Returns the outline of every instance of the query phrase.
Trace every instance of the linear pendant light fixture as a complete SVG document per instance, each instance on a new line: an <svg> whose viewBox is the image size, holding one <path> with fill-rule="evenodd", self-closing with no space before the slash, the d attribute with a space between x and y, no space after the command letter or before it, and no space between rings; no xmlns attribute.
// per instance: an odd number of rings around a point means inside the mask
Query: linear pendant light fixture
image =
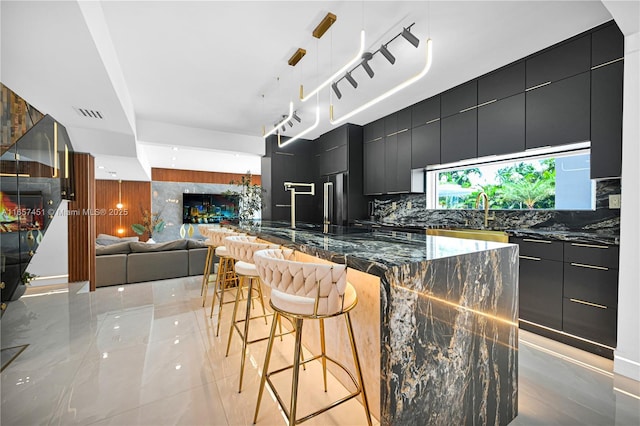
<svg viewBox="0 0 640 426"><path fill-rule="evenodd" d="M351 60L332 75L326 80L308 94L304 95L304 89L302 84L300 87L300 99L304 102L308 101L312 96L316 94L325 87L329 85L340 75L346 71L357 62L361 59L364 52L365 44L365 32L366 31L362 30L360 36L360 46L358 51L355 56Z"/></svg>
<svg viewBox="0 0 640 426"><path fill-rule="evenodd" d="M278 146L281 147L285 146L303 137L307 134L312 131L318 126L320 119L319 96L320 95L316 94L316 116L314 124L310 127L289 139L283 142L281 140L281 136L278 132Z"/></svg>
<svg viewBox="0 0 640 426"><path fill-rule="evenodd" d="M263 135L264 139L271 135L275 133L280 127L284 127L284 123L285 124L290 120L293 115L293 102L289 102L289 114L281 121L271 130Z"/></svg>
<svg viewBox="0 0 640 426"><path fill-rule="evenodd" d="M340 124L357 114L367 109L381 101L391 96L418 81L428 73L432 63L432 40L428 39L426 42L426 61L423 69L417 74L401 83L379 96L339 118L335 120L333 113L333 105L330 105L330 122L334 125Z"/></svg>

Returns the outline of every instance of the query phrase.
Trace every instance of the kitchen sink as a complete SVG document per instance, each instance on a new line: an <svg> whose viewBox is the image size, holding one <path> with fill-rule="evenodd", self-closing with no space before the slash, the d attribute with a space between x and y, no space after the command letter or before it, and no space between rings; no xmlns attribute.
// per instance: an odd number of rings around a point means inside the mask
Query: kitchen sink
<svg viewBox="0 0 640 426"><path fill-rule="evenodd" d="M509 238L508 234L502 231L497 231L477 229L427 229L427 235L469 239L499 242L508 243Z"/></svg>

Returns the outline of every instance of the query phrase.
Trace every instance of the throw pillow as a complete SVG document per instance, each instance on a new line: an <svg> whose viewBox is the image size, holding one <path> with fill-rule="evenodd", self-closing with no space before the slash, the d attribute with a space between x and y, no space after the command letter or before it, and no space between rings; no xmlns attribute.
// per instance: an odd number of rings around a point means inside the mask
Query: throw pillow
<svg viewBox="0 0 640 426"><path fill-rule="evenodd" d="M140 253L147 252L167 251L174 250L183 250L187 249L187 240L175 240L173 241L165 242L163 243L149 244L141 242L133 242L129 244L132 252Z"/></svg>
<svg viewBox="0 0 640 426"><path fill-rule="evenodd" d="M107 245L99 246L96 247L96 256L104 255L117 254L127 254L131 252L130 246L130 242L118 242Z"/></svg>

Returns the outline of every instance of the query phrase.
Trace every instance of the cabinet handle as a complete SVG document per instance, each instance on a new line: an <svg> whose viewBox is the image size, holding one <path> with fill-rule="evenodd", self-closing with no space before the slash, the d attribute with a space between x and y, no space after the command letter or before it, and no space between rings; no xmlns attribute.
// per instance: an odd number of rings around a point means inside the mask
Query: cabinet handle
<svg viewBox="0 0 640 426"><path fill-rule="evenodd" d="M585 268L601 270L608 271L609 269L610 268L597 266L584 264L578 263L573 263L572 261L571 265L573 266Z"/></svg>
<svg viewBox="0 0 640 426"><path fill-rule="evenodd" d="M620 57L620 58L615 59L605 63L591 67L591 71L592 70L605 66L606 66L619 61L624 60L624 57Z"/></svg>
<svg viewBox="0 0 640 426"><path fill-rule="evenodd" d="M480 107L485 106L491 104L498 101L496 100L498 99L495 99L488 101L478 105L477 107Z"/></svg>
<svg viewBox="0 0 640 426"><path fill-rule="evenodd" d="M393 136L407 131L410 129L405 128L405 129L394 132L387 135L388 136Z"/></svg>
<svg viewBox="0 0 640 426"><path fill-rule="evenodd" d="M553 242L551 241L544 240L530 239L524 238L523 241L530 242L539 243L550 244Z"/></svg>
<svg viewBox="0 0 640 426"><path fill-rule="evenodd" d="M276 204L275 207L291 207L291 205L289 204Z"/></svg>
<svg viewBox="0 0 640 426"><path fill-rule="evenodd" d="M463 113L477 108L479 106L477 105L470 107L459 111L459 113Z"/></svg>
<svg viewBox="0 0 640 426"><path fill-rule="evenodd" d="M539 261L542 259L540 258L534 257L522 255L519 255L519 258L524 259L530 260Z"/></svg>
<svg viewBox="0 0 640 426"><path fill-rule="evenodd" d="M433 119L426 122L425 124L430 124L435 122L440 121L440 118L435 118L437 119Z"/></svg>
<svg viewBox="0 0 640 426"><path fill-rule="evenodd" d="M525 89L525 92L533 90L547 85L551 84L551 81L547 81L547 82L541 84Z"/></svg>
<svg viewBox="0 0 640 426"><path fill-rule="evenodd" d="M376 138L368 142L374 142L380 140L384 139L382 138L384 137L380 137Z"/></svg>
<svg viewBox="0 0 640 426"><path fill-rule="evenodd" d="M608 249L609 247L607 246L590 244L580 243L571 243L572 246L581 247L597 248L602 249Z"/></svg>
<svg viewBox="0 0 640 426"><path fill-rule="evenodd" d="M607 306L594 303L590 302L583 301L578 299L571 298L569 299L572 303L573 302L590 306L595 307L602 309L607 309Z"/></svg>
<svg viewBox="0 0 640 426"><path fill-rule="evenodd" d="M292 153L282 152L275 152L276 155L283 155L290 156L294 156L296 155Z"/></svg>
<svg viewBox="0 0 640 426"><path fill-rule="evenodd" d="M336 146L325 150L325 152L328 152L339 148L341 146Z"/></svg>

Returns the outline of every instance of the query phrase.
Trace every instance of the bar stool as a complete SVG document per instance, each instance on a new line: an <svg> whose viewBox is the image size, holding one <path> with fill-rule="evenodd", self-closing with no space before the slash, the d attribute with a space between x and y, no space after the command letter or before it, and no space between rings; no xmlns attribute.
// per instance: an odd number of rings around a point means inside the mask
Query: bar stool
<svg viewBox="0 0 640 426"><path fill-rule="evenodd" d="M232 230L217 227L206 229L204 234L209 238L204 242L208 249L205 261L204 274L203 278L201 295L203 296L203 307L205 307L209 284L211 280L210 275L210 271L207 275L207 271L214 269L214 259L219 248L224 246L224 238L233 235L240 235ZM221 260L218 265L218 271L216 275L214 288L215 288L213 304L215 304L215 299L221 275L220 268L224 265ZM229 278L226 269L223 273L225 278ZM224 253L224 249L219 251ZM211 317L213 313L213 305L212 310ZM225 260L225 267L227 262Z"/></svg>
<svg viewBox="0 0 640 426"><path fill-rule="evenodd" d="M318 264L288 260L291 254L279 249L268 249L254 253L254 262L259 275L265 284L271 287L270 305L274 311L275 317L271 328L255 412L254 424L257 420L261 401L266 381L275 395L282 410L286 413L290 426L301 423L361 394L368 423L372 423L350 316L350 311L357 305L357 295L355 290L346 278L347 265L329 264ZM307 415L300 419L296 419L299 376L300 366L317 359L321 359L323 369L324 391L327 392L326 361L331 362L346 372L356 387L356 391L324 408ZM352 352L357 378L343 365L325 354L324 319L344 315ZM295 319L295 345L293 365L270 372L268 370L276 329L276 321L281 315ZM302 362L300 358L303 320L320 320L321 354ZM270 376L292 368L293 372L290 403L288 409L271 381Z"/></svg>
<svg viewBox="0 0 640 426"><path fill-rule="evenodd" d="M241 393L246 353L246 349L247 345L268 339L267 337L251 340L248 339L249 327L249 322L255 319L264 318L265 324L267 324L267 317L273 314L267 315L264 306L264 302L260 280L255 266L253 263L253 256L256 251L272 248L278 248L278 245L257 242L256 237L244 236L230 236L225 238L225 245L230 256L235 259L235 264L234 269L239 278L239 284L237 289L231 324L226 352L226 356L228 356L233 335L233 330L237 331L242 340L242 347L240 379L238 392ZM247 289L247 304L244 319L237 320L236 316L241 295L245 286ZM258 316L250 316L252 299L259 298L263 314ZM243 331L239 327L239 323L243 323ZM253 292L257 293L257 296L253 296Z"/></svg>
<svg viewBox="0 0 640 426"><path fill-rule="evenodd" d="M208 249L205 259L205 262L203 274L203 278L201 288L201 296L206 297L205 287L208 287L208 283L210 279L210 275L213 268L213 262L215 250L216 246L212 245L209 239L209 235L212 230L215 229L212 225L204 225L200 224L202 225L198 225L198 229L199 233L208 239L204 241ZM203 300L203 307L204 305L204 298Z"/></svg>
<svg viewBox="0 0 640 426"><path fill-rule="evenodd" d="M235 259L230 255L229 251L224 245L224 240L227 236L240 235L245 235L228 230L221 232L211 233L212 239L216 240L218 245L215 251L215 256L219 258L218 269L214 286L214 293L211 307L210 318L213 317L214 310L216 303L216 296L218 299L218 316L217 321L216 336L219 336L222 310L223 305L229 303L234 303L233 299L225 303L224 296L227 291L232 290L241 291L237 288L239 283L238 277L235 271Z"/></svg>

